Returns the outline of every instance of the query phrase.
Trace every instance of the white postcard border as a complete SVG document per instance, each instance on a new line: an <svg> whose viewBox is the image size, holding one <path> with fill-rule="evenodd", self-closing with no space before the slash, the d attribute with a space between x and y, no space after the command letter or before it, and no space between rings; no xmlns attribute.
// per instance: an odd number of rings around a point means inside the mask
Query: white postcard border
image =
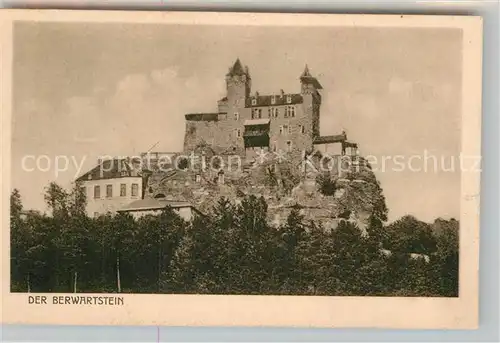
<svg viewBox="0 0 500 343"><path fill-rule="evenodd" d="M47 22L88 22L155 23L195 25L339 26L358 27L422 27L459 28L463 29L462 84L462 154L468 156L480 156L481 144L482 19L478 17L455 16L387 15L273 14L178 12L71 11L49 10L5 10L0 12L2 80L1 98L2 124L2 207L2 233L1 237L2 263L2 296L0 302L2 310L2 323L11 324L130 325L210 326L341 327L434 328L475 329L478 325L479 212L480 172L462 172L461 188L460 247L460 281L458 298L338 297L300 296L240 296L218 295L145 295L123 294L124 306L68 305L29 305L26 294L10 293L9 220L10 170L12 50L12 23L17 20ZM40 294L50 298L67 294Z"/></svg>

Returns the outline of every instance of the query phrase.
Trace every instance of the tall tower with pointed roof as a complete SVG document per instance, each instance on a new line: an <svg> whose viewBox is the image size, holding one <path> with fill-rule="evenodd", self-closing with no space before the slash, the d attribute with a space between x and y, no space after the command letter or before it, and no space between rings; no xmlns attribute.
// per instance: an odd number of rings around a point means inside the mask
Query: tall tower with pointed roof
<svg viewBox="0 0 500 343"><path fill-rule="evenodd" d="M235 101L244 104L245 99L250 95L251 89L251 79L248 68L243 66L239 58L237 59L226 75L226 79L227 95L229 101L234 103Z"/></svg>
<svg viewBox="0 0 500 343"><path fill-rule="evenodd" d="M303 102L304 110L311 119L312 127L312 138L320 136L320 116L321 96L319 92L322 88L321 84L319 82L316 77L312 76L310 72L307 64L306 64L303 72L300 76L301 90L301 94L303 98Z"/></svg>

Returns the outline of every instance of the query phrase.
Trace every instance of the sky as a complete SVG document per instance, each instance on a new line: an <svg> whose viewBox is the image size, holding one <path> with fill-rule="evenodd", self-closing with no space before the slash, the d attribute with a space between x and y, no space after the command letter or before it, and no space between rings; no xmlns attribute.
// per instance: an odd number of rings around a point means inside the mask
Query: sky
<svg viewBox="0 0 500 343"><path fill-rule="evenodd" d="M217 111L217 99L225 96L225 75L238 56L250 70L253 91L265 94L300 91L299 77L306 63L322 85L321 135L338 134L344 128L350 140L358 143L362 155L377 158L374 168L385 194L391 221L409 213L424 221L460 216L460 171L457 166L460 149L461 119L461 31L456 29L323 27L189 26L151 24L38 23L20 22L14 26L13 105L12 120L12 187L20 190L25 207L44 210L43 189L51 180L67 187L77 177L95 165L100 155L135 155L149 150L156 142L155 151L182 151L185 113ZM70 161L66 169L55 173L56 156L64 156ZM395 156L406 163L403 171L393 163ZM60 166L64 167L63 158L59 157ZM449 168L454 158L455 169Z"/></svg>

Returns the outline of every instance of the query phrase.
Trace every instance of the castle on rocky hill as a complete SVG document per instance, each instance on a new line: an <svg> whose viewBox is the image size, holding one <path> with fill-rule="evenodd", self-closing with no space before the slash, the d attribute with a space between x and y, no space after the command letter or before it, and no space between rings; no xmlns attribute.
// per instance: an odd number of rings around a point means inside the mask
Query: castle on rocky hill
<svg viewBox="0 0 500 343"><path fill-rule="evenodd" d="M338 144L344 148L350 146L344 133L334 136L320 136L320 128L321 84L310 72L307 65L300 77L300 93L286 93L282 90L277 94L263 95L256 91L252 93L252 80L248 67L244 67L238 58L226 76L226 96L218 101L218 112L212 113L194 113L185 115L186 123L184 146L184 151L192 151L201 144L205 144L243 154L247 157L255 156L255 151L263 150L272 152L283 151L292 156L299 155L305 151L311 151L315 145L332 144Z"/></svg>
<svg viewBox="0 0 500 343"><path fill-rule="evenodd" d="M82 182L103 183L102 187L106 187L106 198L94 191L93 204L105 202L112 205L98 207L105 211L130 211L138 213L144 210L146 201L151 210L152 202L157 201L157 209L168 204L183 204L202 213L208 212L221 196L236 202L251 194L264 197L268 205L269 220L277 224L282 223L293 208L298 208L307 220L314 220L329 226L348 212L351 218L361 223L366 221L376 203L383 200L381 189L371 169L358 154L357 144L348 141L345 132L329 136L320 136L321 83L310 72L307 65L300 77L300 93L284 93L264 95L251 91L251 78L249 70L237 59L226 75L227 94L218 103L218 111L214 113L196 113L186 114L184 151L171 153L152 152L144 153L139 161L126 161L127 173L116 173L115 178L140 176L141 182L135 189L136 200L125 207L118 200L119 206L113 207L113 197L120 199L118 192L114 193L112 178L89 181L85 175L78 179ZM337 146L337 154L324 154L325 146ZM116 188L120 187L120 195L128 194L122 181L117 179ZM331 186L330 192L323 192L325 179Z"/></svg>

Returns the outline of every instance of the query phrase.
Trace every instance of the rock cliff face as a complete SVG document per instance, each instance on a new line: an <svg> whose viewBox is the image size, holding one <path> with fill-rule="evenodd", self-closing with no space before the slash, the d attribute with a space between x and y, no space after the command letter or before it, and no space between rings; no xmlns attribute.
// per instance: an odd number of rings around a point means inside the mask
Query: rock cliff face
<svg viewBox="0 0 500 343"><path fill-rule="evenodd" d="M328 229L333 229L340 220L354 220L363 230L371 213L385 220L385 202L380 185L370 167L363 158L351 156L335 156L327 160L319 154L307 159L293 159L289 161L272 153L266 153L265 158L255 157L251 158L239 157L239 163L229 151L219 151L209 146L197 151L197 156L204 156L204 161L191 159L180 168L162 168L152 168L145 182L146 189L145 197L167 198L173 200L188 201L201 211L208 213L221 196L237 202L247 195L262 196L267 201L269 221L277 225L283 223L293 208L298 208L307 221L313 220ZM231 157L234 163L227 163Z"/></svg>

